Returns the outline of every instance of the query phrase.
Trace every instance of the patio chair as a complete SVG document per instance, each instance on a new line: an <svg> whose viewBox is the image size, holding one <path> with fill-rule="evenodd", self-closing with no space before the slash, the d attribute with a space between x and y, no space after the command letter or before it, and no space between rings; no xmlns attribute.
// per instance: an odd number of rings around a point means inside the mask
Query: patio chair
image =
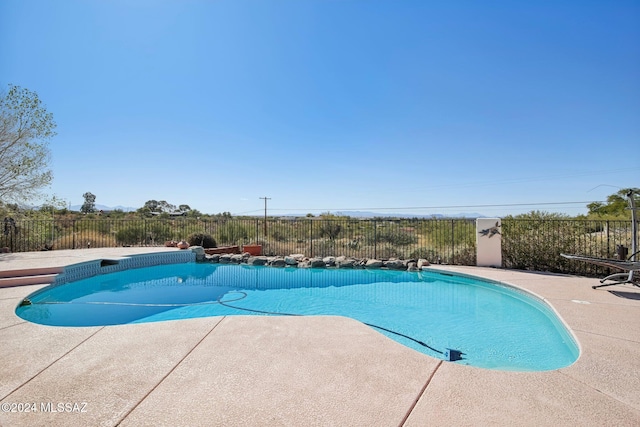
<svg viewBox="0 0 640 427"><path fill-rule="evenodd" d="M604 284L592 286L593 289L602 287L628 283L640 287L640 274L634 274L636 273L640 273L640 261L626 260L618 260L612 259L591 257L576 255L561 254L561 256L569 259L587 262L592 264L604 266L626 271L626 273L616 273L599 280ZM605 284L603 283L609 280L613 282Z"/></svg>

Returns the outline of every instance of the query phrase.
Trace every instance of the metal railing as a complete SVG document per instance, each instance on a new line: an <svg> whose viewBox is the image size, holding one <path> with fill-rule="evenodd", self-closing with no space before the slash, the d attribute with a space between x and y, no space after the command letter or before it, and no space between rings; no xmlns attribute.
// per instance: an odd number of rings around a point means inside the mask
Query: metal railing
<svg viewBox="0 0 640 427"><path fill-rule="evenodd" d="M263 220L258 218L242 219L231 218L213 219L180 218L112 219L108 218L78 219L24 220L4 223L4 232L0 237L0 246L11 252L127 246L162 246L167 241L187 240L192 234L201 233L211 235L219 246L261 244L264 255L284 255L300 253L310 257L343 255L358 258L388 259L393 257L407 259L425 258L433 263L476 265L476 238L475 219L417 219L413 220L361 219L284 218ZM568 260L561 257L560 252L613 259L618 245L629 245L631 238L631 226L630 221L502 219L502 237L503 267L510 268L587 275L609 274L608 268Z"/></svg>
<svg viewBox="0 0 640 427"><path fill-rule="evenodd" d="M502 241L503 267L509 268L586 275L599 275L611 273L609 268L566 259L560 256L561 253L572 254L603 258L616 258L618 245L628 247L632 240L632 225L630 221L607 220L548 220L504 219L502 223Z"/></svg>

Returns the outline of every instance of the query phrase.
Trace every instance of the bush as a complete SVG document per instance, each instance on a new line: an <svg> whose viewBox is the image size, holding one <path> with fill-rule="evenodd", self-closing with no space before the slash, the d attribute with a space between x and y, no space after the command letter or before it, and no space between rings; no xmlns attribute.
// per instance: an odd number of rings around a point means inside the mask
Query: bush
<svg viewBox="0 0 640 427"><path fill-rule="evenodd" d="M330 240L334 240L339 235L342 230L342 226L334 221L331 220L327 221L323 221L320 227L320 233L321 237L328 237Z"/></svg>
<svg viewBox="0 0 640 427"><path fill-rule="evenodd" d="M226 222L218 228L217 233L218 240L224 245L236 245L248 241L250 235L252 230L247 226L241 223L235 222Z"/></svg>
<svg viewBox="0 0 640 427"><path fill-rule="evenodd" d="M205 248L216 248L217 246L215 239L211 235L203 233L193 233L186 239L190 246L201 246Z"/></svg>
<svg viewBox="0 0 640 427"><path fill-rule="evenodd" d="M413 234L400 230L388 230L384 229L379 231L377 237L379 242L387 242L392 245L399 246L407 246L418 242L418 238Z"/></svg>
<svg viewBox="0 0 640 427"><path fill-rule="evenodd" d="M145 240L147 243L158 244L163 244L164 241L173 239L171 227L167 223L163 222L153 222L149 221L144 223Z"/></svg>
<svg viewBox="0 0 640 427"><path fill-rule="evenodd" d="M425 259L432 263L436 263L441 257L439 253L435 249L424 247L420 247L409 253L409 258L416 259L421 259L419 258Z"/></svg>
<svg viewBox="0 0 640 427"><path fill-rule="evenodd" d="M145 232L143 227L139 224L135 224L128 227L123 228L117 231L115 236L117 244L125 246L128 245L135 245L139 244L144 241L145 237Z"/></svg>

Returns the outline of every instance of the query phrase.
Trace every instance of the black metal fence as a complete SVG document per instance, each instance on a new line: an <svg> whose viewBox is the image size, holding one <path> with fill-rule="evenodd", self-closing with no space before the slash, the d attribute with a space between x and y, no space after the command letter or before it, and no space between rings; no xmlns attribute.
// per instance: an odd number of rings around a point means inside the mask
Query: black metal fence
<svg viewBox="0 0 640 427"><path fill-rule="evenodd" d="M181 217L170 219L154 219L119 220L106 218L84 219L27 220L4 223L4 232L0 238L0 247L5 247L12 252L127 246L162 246L167 241L187 240L192 234L201 233L212 235L218 246L261 244L265 255L283 255L299 253L309 256L343 255L359 258L425 258L433 263L476 265L476 236L475 219L423 219L419 220L353 219L234 219L194 219ZM629 221L568 220L535 220L503 219L502 224L503 266L508 268L590 275L608 274L608 269L561 258L560 253L580 254L597 257L615 258L617 245L631 246L631 225Z"/></svg>
<svg viewBox="0 0 640 427"><path fill-rule="evenodd" d="M561 253L604 258L616 258L618 246L624 246L630 249L632 240L632 225L630 221L596 220L543 220L509 219L502 221L502 244L503 266L507 268L522 269L584 275L605 275L611 272L608 268L587 263L569 260L560 256Z"/></svg>

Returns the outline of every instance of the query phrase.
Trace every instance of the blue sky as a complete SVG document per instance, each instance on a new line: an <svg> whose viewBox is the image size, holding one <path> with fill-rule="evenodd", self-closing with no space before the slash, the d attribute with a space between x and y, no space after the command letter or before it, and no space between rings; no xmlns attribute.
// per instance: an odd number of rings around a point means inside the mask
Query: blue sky
<svg viewBox="0 0 640 427"><path fill-rule="evenodd" d="M104 0L89 1L3 0L0 4L0 86L17 85L37 92L58 123L58 135L50 142L54 180L47 192L76 205L87 190L96 195L96 204L140 207L150 198L187 205L206 213L223 212L261 214L267 195L272 214L313 213L351 209L418 214L472 212L493 215L517 214L535 209L573 214L586 213L585 204L554 204L604 199L621 187L640 187L640 1L510 1L284 0L156 1Z"/></svg>

